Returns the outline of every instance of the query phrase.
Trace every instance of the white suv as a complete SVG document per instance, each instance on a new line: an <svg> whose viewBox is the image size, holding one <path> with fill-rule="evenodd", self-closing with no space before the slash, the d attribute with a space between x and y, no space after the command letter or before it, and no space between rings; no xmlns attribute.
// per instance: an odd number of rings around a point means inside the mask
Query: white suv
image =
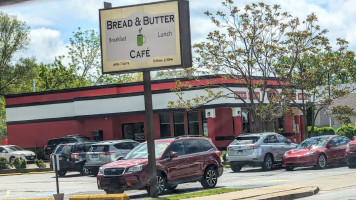
<svg viewBox="0 0 356 200"><path fill-rule="evenodd" d="M231 169L235 172L239 172L244 165L258 166L262 166L262 170L271 170L274 163L281 163L284 153L289 150L295 148L298 144L293 143L288 139L277 133L269 132L266 133L243 134L237 137L227 148L227 153L226 158L230 163Z"/></svg>
<svg viewBox="0 0 356 200"><path fill-rule="evenodd" d="M86 155L86 162L84 167L89 170L90 173L96 175L100 166L117 160L118 158L123 157L127 154L135 147L139 145L139 143L133 140L127 139L123 140L119 140L105 141L93 144L89 150Z"/></svg>

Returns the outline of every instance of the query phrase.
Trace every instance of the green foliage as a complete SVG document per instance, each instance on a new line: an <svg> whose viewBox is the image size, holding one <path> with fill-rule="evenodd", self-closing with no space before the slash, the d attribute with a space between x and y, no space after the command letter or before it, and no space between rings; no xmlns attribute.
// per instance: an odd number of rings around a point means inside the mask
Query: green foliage
<svg viewBox="0 0 356 200"><path fill-rule="evenodd" d="M12 165L17 169L25 169L26 167L26 160L25 160L17 157L13 159L11 165Z"/></svg>
<svg viewBox="0 0 356 200"><path fill-rule="evenodd" d="M318 135L333 135L335 134L335 130L331 127L322 127L318 129Z"/></svg>
<svg viewBox="0 0 356 200"><path fill-rule="evenodd" d="M0 157L0 169L8 169L9 168L9 164L6 158L2 157Z"/></svg>
<svg viewBox="0 0 356 200"><path fill-rule="evenodd" d="M227 151L221 151L221 156L224 162L228 161L226 159L226 157Z"/></svg>
<svg viewBox="0 0 356 200"><path fill-rule="evenodd" d="M41 159L35 159L35 163L37 167L42 169L45 168L46 168L46 163Z"/></svg>
<svg viewBox="0 0 356 200"><path fill-rule="evenodd" d="M353 139L353 136L356 135L356 128L352 125L346 125L342 126L336 130L336 133L339 135L347 137L350 139Z"/></svg>
<svg viewBox="0 0 356 200"><path fill-rule="evenodd" d="M5 104L5 100L3 96L0 96L0 136L8 135L7 134L6 119Z"/></svg>
<svg viewBox="0 0 356 200"><path fill-rule="evenodd" d="M350 124L351 124L351 116L356 116L356 112L351 108L347 106L336 106L332 108L332 114L335 115L336 120L337 120L343 124L345 125Z"/></svg>

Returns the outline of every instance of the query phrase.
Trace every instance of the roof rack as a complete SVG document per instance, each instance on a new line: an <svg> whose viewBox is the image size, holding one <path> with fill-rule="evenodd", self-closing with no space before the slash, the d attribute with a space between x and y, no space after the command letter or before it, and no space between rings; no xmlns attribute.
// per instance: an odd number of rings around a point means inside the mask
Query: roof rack
<svg viewBox="0 0 356 200"><path fill-rule="evenodd" d="M206 136L200 135L182 135L180 136L176 136L175 139L183 138L190 137L205 137L206 139Z"/></svg>

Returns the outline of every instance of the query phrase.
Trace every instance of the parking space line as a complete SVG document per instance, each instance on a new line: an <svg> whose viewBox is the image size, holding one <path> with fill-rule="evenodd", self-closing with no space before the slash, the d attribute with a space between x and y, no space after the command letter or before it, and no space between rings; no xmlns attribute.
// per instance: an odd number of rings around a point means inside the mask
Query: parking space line
<svg viewBox="0 0 356 200"><path fill-rule="evenodd" d="M6 197L10 196L10 190L6 190Z"/></svg>
<svg viewBox="0 0 356 200"><path fill-rule="evenodd" d="M267 181L267 183L274 182L287 182L291 180L269 180L271 181Z"/></svg>

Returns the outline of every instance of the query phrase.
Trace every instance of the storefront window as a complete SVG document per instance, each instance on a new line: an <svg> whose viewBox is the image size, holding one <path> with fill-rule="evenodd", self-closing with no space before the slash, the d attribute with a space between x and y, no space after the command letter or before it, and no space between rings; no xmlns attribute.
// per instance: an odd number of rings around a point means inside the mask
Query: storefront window
<svg viewBox="0 0 356 200"><path fill-rule="evenodd" d="M160 137L162 138L167 137L171 137L170 120L170 113L161 113L159 114L160 126Z"/></svg>
<svg viewBox="0 0 356 200"><path fill-rule="evenodd" d="M244 108L242 110L241 108L242 118L242 125L243 127L242 126L243 133L250 133L250 121L248 109Z"/></svg>
<svg viewBox="0 0 356 200"><path fill-rule="evenodd" d="M124 124L122 125L123 139L132 139L139 142L145 141L144 128L144 123L142 122L140 123L134 123Z"/></svg>
<svg viewBox="0 0 356 200"><path fill-rule="evenodd" d="M174 136L176 136L185 135L184 124L184 113L175 113L173 114L174 128Z"/></svg>
<svg viewBox="0 0 356 200"><path fill-rule="evenodd" d="M191 135L199 135L199 126L198 111L191 111L193 112L188 112L188 134Z"/></svg>

